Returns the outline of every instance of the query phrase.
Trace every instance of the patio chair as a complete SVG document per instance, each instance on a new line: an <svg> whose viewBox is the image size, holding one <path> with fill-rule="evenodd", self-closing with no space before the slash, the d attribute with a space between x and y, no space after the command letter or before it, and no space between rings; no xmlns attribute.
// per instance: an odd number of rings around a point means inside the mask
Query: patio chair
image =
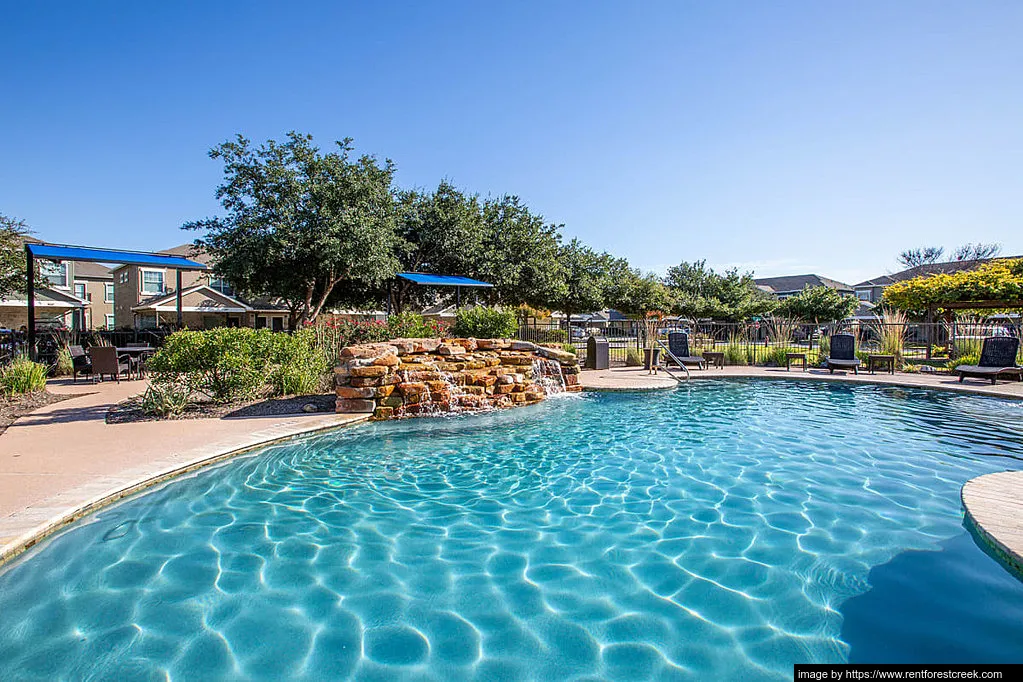
<svg viewBox="0 0 1023 682"><path fill-rule="evenodd" d="M669 332L668 337L668 346L671 353L682 365L695 365L700 369L706 369L706 361L703 357L691 355L689 341L689 335L684 332ZM667 356L666 361L671 360L671 356Z"/></svg>
<svg viewBox="0 0 1023 682"><path fill-rule="evenodd" d="M130 379L132 368L132 364L129 357L124 355L119 357L115 348L111 346L95 346L90 349L93 373L102 380L104 375L109 375L119 383L120 373L127 373Z"/></svg>
<svg viewBox="0 0 1023 682"><path fill-rule="evenodd" d="M1023 382L1023 368L1017 365L1016 360L1019 349L1019 339L1014 337L988 337L983 340L981 355L977 365L960 365L955 368L961 384L966 377L979 378L988 378L994 385L998 376L1015 377Z"/></svg>
<svg viewBox="0 0 1023 682"><path fill-rule="evenodd" d="M856 357L855 350L855 336L852 334L833 334L830 338L830 352L827 361L827 367L832 375L835 369L841 369L845 370L852 369L854 374L858 374L858 368L862 362Z"/></svg>
<svg viewBox="0 0 1023 682"><path fill-rule="evenodd" d="M69 349L72 360L73 378L73 382L77 382L77 375L80 373L91 376L93 372L92 364L91 360L81 345L69 345Z"/></svg>
<svg viewBox="0 0 1023 682"><path fill-rule="evenodd" d="M146 362L154 353L147 351L136 355L131 355L130 358L134 361L136 369L140 378L144 375ZM125 348L147 348L150 344L146 342L130 342L125 344Z"/></svg>

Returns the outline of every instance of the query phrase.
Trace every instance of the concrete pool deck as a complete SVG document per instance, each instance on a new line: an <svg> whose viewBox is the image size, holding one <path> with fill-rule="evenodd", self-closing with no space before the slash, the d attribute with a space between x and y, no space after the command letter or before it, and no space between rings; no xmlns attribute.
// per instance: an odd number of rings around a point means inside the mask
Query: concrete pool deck
<svg viewBox="0 0 1023 682"><path fill-rule="evenodd" d="M0 564L29 547L41 538L97 508L173 476L197 468L270 441L365 420L369 415L308 414L265 417L181 420L106 424L106 412L115 404L146 389L145 382L72 383L64 380L49 382L50 391L76 397L47 406L17 420L0 437ZM919 387L1009 398L1023 398L1023 382L1001 382L996 385L977 380L962 384L947 375L830 373L819 369L787 371L783 368L727 367L723 369L691 370L693 379L734 378L803 379ZM640 367L581 372L580 383L586 390L652 390L676 387L678 383L664 373L650 375ZM999 500L1023 500L1023 471L1019 476L1006 480L996 496L988 498L987 508L997 507ZM1023 530L1014 530L1021 542L1013 547L1023 551ZM982 535L988 538L982 525L988 521L977 520Z"/></svg>
<svg viewBox="0 0 1023 682"><path fill-rule="evenodd" d="M96 508L172 476L202 466L260 444L304 433L365 420L369 415L343 415L322 413L260 417L198 419L107 424L104 417L111 406L146 389L147 383L136 381L73 384L65 380L49 381L50 392L77 396L42 408L18 419L0 438L0 563L21 552L40 538Z"/></svg>
<svg viewBox="0 0 1023 682"><path fill-rule="evenodd" d="M1006 471L979 476L967 482L962 489L962 501L968 518L973 524L979 535L995 548L997 554L1018 571L1023 571L1023 471Z"/></svg>

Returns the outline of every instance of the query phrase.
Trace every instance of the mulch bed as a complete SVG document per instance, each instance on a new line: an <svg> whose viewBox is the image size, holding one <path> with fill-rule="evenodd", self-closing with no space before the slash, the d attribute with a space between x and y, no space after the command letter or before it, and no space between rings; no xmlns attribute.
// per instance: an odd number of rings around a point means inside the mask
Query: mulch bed
<svg viewBox="0 0 1023 682"><path fill-rule="evenodd" d="M199 403L189 406L182 414L166 418L174 420L290 415L307 413L304 406L311 405L315 406L314 413L330 413L334 411L336 398L334 394L322 394L224 404L210 403ZM134 397L120 403L109 410L105 421L112 424L145 421L159 421L165 418L149 415L142 411L139 397Z"/></svg>
<svg viewBox="0 0 1023 682"><path fill-rule="evenodd" d="M28 414L41 407L79 396L71 394L58 395L43 390L30 393L17 395L10 397L0 396L0 436L18 418Z"/></svg>

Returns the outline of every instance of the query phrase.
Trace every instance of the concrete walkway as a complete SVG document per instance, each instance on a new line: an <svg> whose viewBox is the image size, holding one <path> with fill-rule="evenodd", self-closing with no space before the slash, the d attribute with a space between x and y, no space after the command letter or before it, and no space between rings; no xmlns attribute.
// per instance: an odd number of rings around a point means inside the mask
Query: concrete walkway
<svg viewBox="0 0 1023 682"><path fill-rule="evenodd" d="M49 382L50 392L72 394L77 397L46 406L15 421L0 438L0 563L33 543L40 532L49 532L106 502L133 493L155 478L161 480L258 444L314 430L329 428L366 419L367 415L306 414L285 416L159 421L107 425L104 418L111 406L147 388L145 382L133 381L73 384L65 380Z"/></svg>
<svg viewBox="0 0 1023 682"><path fill-rule="evenodd" d="M967 379L961 385L956 377L940 374L877 373L872 375L864 371L855 376L852 372L835 371L834 375L823 369L813 368L804 372L794 367L789 372L784 368L746 367L729 366L722 369L690 370L692 380L744 377L771 379L792 379L817 380L905 386L953 391L1008 398L1023 398L1023 382L1013 381L1000 381L994 386L988 380ZM657 375L648 374L647 370L635 366L605 370L585 370L580 373L580 384L587 390L644 390L675 387L679 383L662 371Z"/></svg>

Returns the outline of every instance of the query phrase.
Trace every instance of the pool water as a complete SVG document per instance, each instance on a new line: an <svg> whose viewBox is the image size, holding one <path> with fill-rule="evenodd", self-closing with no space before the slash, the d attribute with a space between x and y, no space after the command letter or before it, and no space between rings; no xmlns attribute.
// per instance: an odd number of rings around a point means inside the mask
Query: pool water
<svg viewBox="0 0 1023 682"><path fill-rule="evenodd" d="M179 480L109 508L46 542L0 573L0 679L358 680L787 680L795 662L1023 661L1023 583L984 552L964 528L959 492L963 482L981 473L1023 468L1023 403L907 389L784 381L710 380L668 392L571 396L527 408L483 415L367 425L289 441Z"/></svg>

